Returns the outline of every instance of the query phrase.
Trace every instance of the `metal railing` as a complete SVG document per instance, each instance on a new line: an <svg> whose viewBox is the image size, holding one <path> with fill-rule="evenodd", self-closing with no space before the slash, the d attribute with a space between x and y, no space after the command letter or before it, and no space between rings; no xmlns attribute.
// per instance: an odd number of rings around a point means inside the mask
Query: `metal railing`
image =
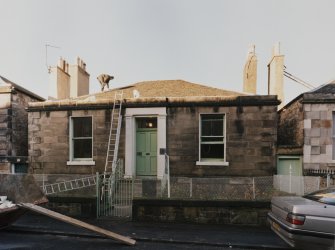
<svg viewBox="0 0 335 250"><path fill-rule="evenodd" d="M112 217L116 217L131 218L132 214L133 185L133 178L124 178L124 169L122 161L118 161L118 164L116 165L115 172L113 173L96 174L97 184L96 188L97 204L97 217L108 216Z"/></svg>
<svg viewBox="0 0 335 250"><path fill-rule="evenodd" d="M47 195L62 197L97 197L99 209L99 216L110 214L116 216L124 214L127 209L131 209L130 205L135 192L136 197L158 198L181 199L210 200L270 200L273 196L284 195L303 195L327 187L334 186L335 182L329 172L322 176L304 176L282 175L255 177L217 177L211 178L171 177L169 173L169 156L165 154L165 168L162 180L156 180L136 179L135 188L133 178L124 178L124 167L121 162L115 171L115 176L108 173L107 182L103 182L103 174L97 176L78 174L34 174L37 183ZM108 209L115 211L112 214Z"/></svg>
<svg viewBox="0 0 335 250"><path fill-rule="evenodd" d="M206 178L173 177L170 177L170 196L167 198L176 199L184 199L207 200L264 200L271 199L273 192L274 194L273 181L273 176L267 176L263 177L228 177Z"/></svg>

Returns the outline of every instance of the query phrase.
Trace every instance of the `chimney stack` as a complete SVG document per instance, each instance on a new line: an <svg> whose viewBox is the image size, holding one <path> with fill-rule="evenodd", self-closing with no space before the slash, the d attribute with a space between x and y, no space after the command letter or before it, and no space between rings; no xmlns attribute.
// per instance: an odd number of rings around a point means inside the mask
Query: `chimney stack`
<svg viewBox="0 0 335 250"><path fill-rule="evenodd" d="M272 52L272 58L269 63L268 66L268 94L271 95L277 95L279 100L281 101L281 103L278 107L278 109L282 108L284 105L284 91L283 87L284 79L284 55L281 55L280 50L280 43L278 43L274 45Z"/></svg>
<svg viewBox="0 0 335 250"><path fill-rule="evenodd" d="M60 58L57 66L51 67L50 66L49 87L49 100L74 98L80 96L89 94L89 75L86 71L86 65L83 60L78 57L77 60L77 64L73 65L69 65L64 59Z"/></svg>
<svg viewBox="0 0 335 250"><path fill-rule="evenodd" d="M243 90L244 92L249 93L256 94L257 88L257 57L255 53L255 45L251 45L248 50L247 59L244 67L243 78Z"/></svg>
<svg viewBox="0 0 335 250"><path fill-rule="evenodd" d="M50 67L49 84L49 94L48 98L49 100L60 99L65 99L69 98L70 88L70 83L69 66L67 62L64 59L60 58L57 66Z"/></svg>
<svg viewBox="0 0 335 250"><path fill-rule="evenodd" d="M77 57L77 64L75 65L70 65L69 69L69 73L71 77L70 82L70 97L73 98L80 96L89 94L89 74L86 70L86 64L81 58Z"/></svg>

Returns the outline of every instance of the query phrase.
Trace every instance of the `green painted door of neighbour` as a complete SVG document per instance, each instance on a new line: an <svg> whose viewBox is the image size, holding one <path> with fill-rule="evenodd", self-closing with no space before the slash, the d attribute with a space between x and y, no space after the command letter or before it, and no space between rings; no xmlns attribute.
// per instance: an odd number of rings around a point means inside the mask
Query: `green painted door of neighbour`
<svg viewBox="0 0 335 250"><path fill-rule="evenodd" d="M141 176L153 176L157 175L157 128L153 127L155 123L149 123L151 127L144 127L140 125L137 127L136 136L136 175Z"/></svg>
<svg viewBox="0 0 335 250"><path fill-rule="evenodd" d="M294 176L302 176L302 164L301 157L279 157L278 159L277 170L277 174L280 175L290 175L290 173Z"/></svg>

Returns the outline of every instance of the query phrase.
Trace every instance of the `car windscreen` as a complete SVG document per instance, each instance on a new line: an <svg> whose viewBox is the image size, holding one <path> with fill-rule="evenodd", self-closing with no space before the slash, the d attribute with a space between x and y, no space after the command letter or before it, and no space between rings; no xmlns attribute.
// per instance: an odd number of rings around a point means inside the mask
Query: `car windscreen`
<svg viewBox="0 0 335 250"><path fill-rule="evenodd" d="M306 195L305 194L304 198L330 205L335 205L335 188L329 188L331 189L326 189L317 191Z"/></svg>

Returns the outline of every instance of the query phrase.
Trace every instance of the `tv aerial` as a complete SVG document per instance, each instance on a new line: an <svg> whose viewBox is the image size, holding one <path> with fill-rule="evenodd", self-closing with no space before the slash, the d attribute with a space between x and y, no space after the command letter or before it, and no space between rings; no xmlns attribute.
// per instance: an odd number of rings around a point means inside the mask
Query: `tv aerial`
<svg viewBox="0 0 335 250"><path fill-rule="evenodd" d="M60 47L53 45L49 44L45 44L45 63L49 74L51 71L50 66L48 64L48 48L52 48L61 49Z"/></svg>

